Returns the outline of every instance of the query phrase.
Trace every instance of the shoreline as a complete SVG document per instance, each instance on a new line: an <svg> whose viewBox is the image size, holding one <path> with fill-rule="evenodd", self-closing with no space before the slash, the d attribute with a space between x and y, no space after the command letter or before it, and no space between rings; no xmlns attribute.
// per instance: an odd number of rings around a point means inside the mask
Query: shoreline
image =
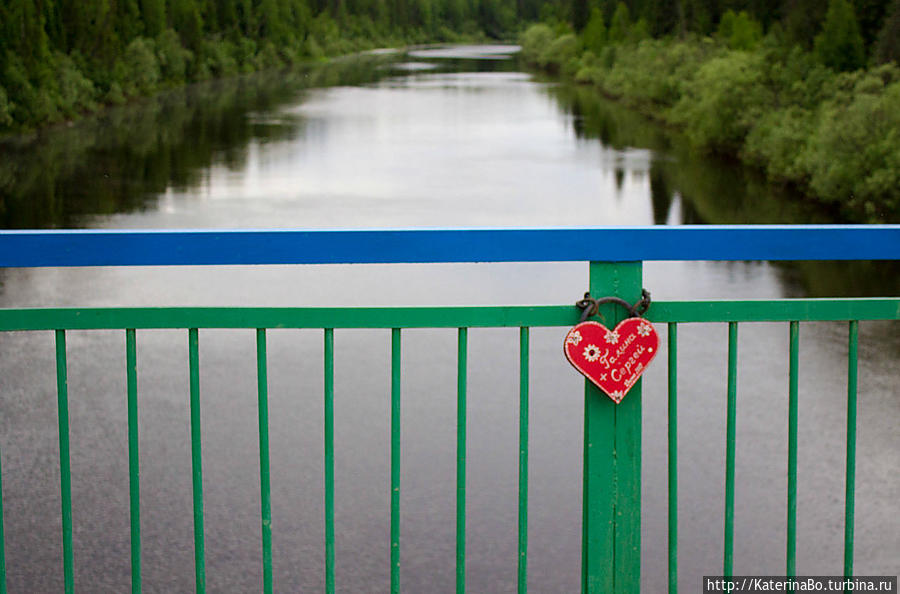
<svg viewBox="0 0 900 594"><path fill-rule="evenodd" d="M900 146L890 137L890 129L900 126L900 68L892 64L839 74L813 62L812 57L799 50L761 44L755 51L732 50L710 39L651 39L608 45L598 54L583 48L579 39L570 33L557 36L545 25L534 25L522 35L522 61L531 68L566 83L577 84L665 126L682 132L696 151L733 160L762 173L773 187L790 188L821 204L838 209L849 222L900 223Z"/></svg>

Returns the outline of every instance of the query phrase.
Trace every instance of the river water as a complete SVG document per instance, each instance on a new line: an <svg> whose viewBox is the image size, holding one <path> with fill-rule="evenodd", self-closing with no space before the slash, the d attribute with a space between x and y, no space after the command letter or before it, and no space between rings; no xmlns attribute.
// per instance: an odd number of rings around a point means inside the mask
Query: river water
<svg viewBox="0 0 900 594"><path fill-rule="evenodd" d="M3 227L210 228L513 227L706 223L829 222L833 216L733 165L693 154L677 135L583 89L542 81L522 71L505 46L474 46L361 56L318 68L198 85L0 147L0 223ZM550 304L573 303L588 284L586 263L543 264L71 269L0 269L0 306L220 305L224 306ZM53 333L0 334L0 449L9 592L59 591L62 579ZM83 592L122 592L129 588L128 484L123 332L70 332L69 349L76 587ZM210 591L253 591L261 586L254 332L200 330L207 577ZM417 330L403 332L401 583L410 592L451 592L455 575L455 331ZM351 593L389 590L389 331L336 331L336 500L338 589ZM271 331L269 337L274 573L278 591L324 590L322 331ZM138 333L143 571L145 591L180 592L194 589L186 331L147 331ZM583 382L560 356L564 328L532 330L528 585L535 593L579 591ZM472 592L515 591L518 405L517 330L470 330L467 583ZM734 573L784 573L787 443L787 324L743 324L740 331ZM726 326L684 324L679 334L679 576L683 591L696 591L702 575L721 574L724 495ZM846 324L809 323L801 326L798 570L802 575L842 573L846 400ZM855 573L900 574L900 343L895 324L861 323ZM864 264L653 262L644 264L644 285L660 300L900 294L896 266ZM645 593L663 591L667 581L665 354L644 380L642 581Z"/></svg>

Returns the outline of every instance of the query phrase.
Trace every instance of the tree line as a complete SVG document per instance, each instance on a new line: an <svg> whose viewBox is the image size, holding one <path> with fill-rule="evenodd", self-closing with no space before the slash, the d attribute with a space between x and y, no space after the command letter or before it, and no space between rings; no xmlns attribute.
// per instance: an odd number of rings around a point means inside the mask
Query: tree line
<svg viewBox="0 0 900 594"><path fill-rule="evenodd" d="M0 132L35 127L67 119L105 104L122 103L127 98L194 81L252 71L376 47L476 37L504 38L513 34L520 19L537 19L539 0L0 0Z"/></svg>
<svg viewBox="0 0 900 594"><path fill-rule="evenodd" d="M839 3L824 0L571 0L566 13L558 14L558 18L571 24L577 34L587 28L592 18L613 27L616 21L630 20L639 25L648 36L656 38L671 36L683 37L687 34L710 35L717 33L723 27L740 27L739 33L753 39L775 30L787 43L812 51L830 13L834 13L832 21L837 27L830 34L847 41L846 45L829 49L847 52L845 69L859 68L871 60L882 63L900 58L900 0L845 0Z"/></svg>
<svg viewBox="0 0 900 594"><path fill-rule="evenodd" d="M565 75L678 128L697 150L735 157L762 170L772 183L798 188L815 201L835 207L845 219L872 222L900 222L900 68L897 63L897 36L900 31L900 0L829 0L825 3L790 0L786 2L684 0L667 4L675 13L651 10L662 2L618 2L607 20L607 4L593 6L578 31L579 0L573 0L566 18L530 26L521 36L523 58L539 67ZM801 7L815 24L815 14L823 14L817 25L802 28L793 22Z"/></svg>
<svg viewBox="0 0 900 594"><path fill-rule="evenodd" d="M379 46L485 36L496 39L511 38L528 22L553 22L589 36L602 29L612 39L622 35L622 22L632 22L632 30L650 37L709 35L731 22L738 34L753 38L776 28L792 43L811 50L825 20L828 4L818 0L539 0L0 0L0 133L58 122L99 107L188 82L245 72ZM846 30L837 33L850 44L831 43L835 61L844 60L844 70L872 61L896 60L900 54L900 0L843 0L853 17L841 19Z"/></svg>
<svg viewBox="0 0 900 594"><path fill-rule="evenodd" d="M634 21L644 21L649 36L682 35L689 32L705 35L716 33L725 15L742 13L757 23L764 34L776 26L788 41L806 49L813 49L816 37L821 30L831 4L826 0L671 0L572 0L569 19L576 31L580 33L586 26L595 7L606 22L611 23L620 4L626 8ZM866 58L874 55L881 61L897 58L897 37L900 32L900 0L848 0L839 7L843 14L845 27L857 29Z"/></svg>

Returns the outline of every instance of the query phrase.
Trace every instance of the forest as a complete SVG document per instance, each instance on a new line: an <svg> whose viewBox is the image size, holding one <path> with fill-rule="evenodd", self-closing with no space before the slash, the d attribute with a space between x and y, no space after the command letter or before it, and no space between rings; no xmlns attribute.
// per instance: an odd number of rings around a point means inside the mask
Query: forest
<svg viewBox="0 0 900 594"><path fill-rule="evenodd" d="M275 68L373 48L420 43L482 39L521 40L524 59L536 67L591 86L684 131L698 149L733 156L762 169L773 182L794 185L820 201L837 204L851 219L880 221L900 218L900 0L144 0L0 0L0 135L35 129L186 83Z"/></svg>
<svg viewBox="0 0 900 594"><path fill-rule="evenodd" d="M745 46L774 31L788 43L816 52L827 66L850 71L868 64L896 60L900 54L900 0L846 0L836 3L845 12L832 36L816 46L829 5L818 0L505 0L0 0L0 131L16 131L68 119L104 104L123 103L127 98L194 81L269 68L376 47L474 38L513 39L529 24L542 21L552 28L557 45L569 43L566 33L578 35L582 46L599 56L604 45L650 38L721 35L725 28L730 46Z"/></svg>
<svg viewBox="0 0 900 594"><path fill-rule="evenodd" d="M541 7L533 0L447 0L0 0L0 133L28 129L71 118L104 105L122 103L131 97L145 95L184 83L272 68L371 48L467 38L511 38L521 20L537 20Z"/></svg>
<svg viewBox="0 0 900 594"><path fill-rule="evenodd" d="M564 19L529 26L521 35L523 58L535 66L589 86L683 132L696 150L736 158L763 171L771 182L799 189L812 200L835 209L841 219L868 222L900 222L900 1L865 0L712 2L704 0L624 2L606 2L597 7L578 1Z"/></svg>

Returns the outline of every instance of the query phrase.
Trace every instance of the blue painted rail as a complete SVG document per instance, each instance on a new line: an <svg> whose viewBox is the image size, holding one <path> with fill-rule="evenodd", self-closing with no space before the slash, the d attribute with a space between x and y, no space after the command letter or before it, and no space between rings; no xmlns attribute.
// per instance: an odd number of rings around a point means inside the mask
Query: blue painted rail
<svg viewBox="0 0 900 594"><path fill-rule="evenodd" d="M733 260L894 260L900 252L900 225L863 226L855 225L787 226L779 225L752 226L604 227L600 228L337 230L120 230L0 231L0 267L190 265L493 262Z"/></svg>
<svg viewBox="0 0 900 594"><path fill-rule="evenodd" d="M476 262L590 261L590 293L615 296L632 303L640 296L643 260L900 260L900 225L837 226L712 226L537 229L126 231L0 231L0 267ZM73 329L120 329L125 331L130 481L132 591L142 591L138 441L137 330L157 328L185 328L189 349L192 462L196 591L203 592L206 585L200 426L199 335L200 328L255 328L257 351L263 590L272 592L272 521L270 508L266 328L322 328L324 337L325 461L325 591L334 593L334 328L391 328L391 522L389 558L392 592L400 592L400 345L402 329L416 327L458 327L457 507L456 592L466 591L465 533L467 333L469 327L520 327L520 372L518 592L527 590L529 328L574 325L580 314L572 305L528 307L320 308L200 308L0 309L0 331L52 331L56 332L64 581L67 593L75 589L67 387L66 332ZM765 320L789 322L789 407L786 575L796 574L797 456L797 377L800 322L827 320L848 322L847 453L844 529L844 575L853 574L858 320L900 320L900 296L874 299L810 299L746 301L655 302L647 318L668 328L669 524L669 592L678 591L677 508L677 332L680 322L728 323L728 361L723 574L730 577L733 565L737 339L739 323ZM582 589L586 592L636 593L640 589L641 480L641 381L618 406L585 381L582 552ZM7 592L0 473L0 594ZM616 322L624 316L610 304L600 310L607 322Z"/></svg>

